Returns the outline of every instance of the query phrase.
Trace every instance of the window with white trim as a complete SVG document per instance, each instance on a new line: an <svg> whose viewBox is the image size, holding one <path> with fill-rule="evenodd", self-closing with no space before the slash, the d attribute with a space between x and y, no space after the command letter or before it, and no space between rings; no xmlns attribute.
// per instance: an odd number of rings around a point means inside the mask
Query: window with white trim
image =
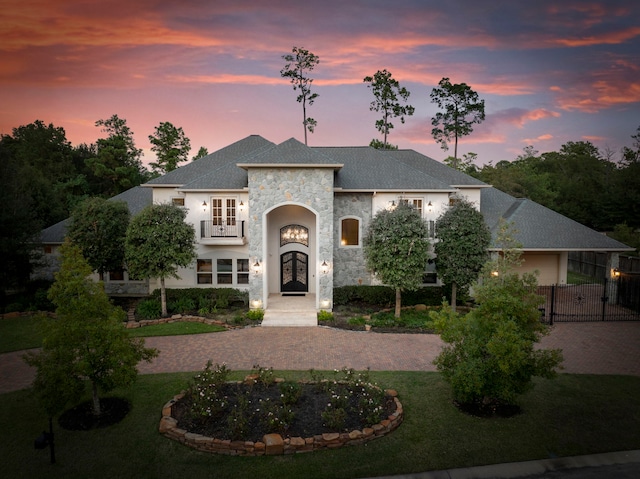
<svg viewBox="0 0 640 479"><path fill-rule="evenodd" d="M360 246L360 219L355 217L346 217L341 219L340 224L340 230L341 246L346 247L350 246L355 247Z"/></svg>
<svg viewBox="0 0 640 479"><path fill-rule="evenodd" d="M217 259L197 259L196 270L197 280L197 284L239 285L249 285L249 260L245 258L219 258Z"/></svg>
<svg viewBox="0 0 640 479"><path fill-rule="evenodd" d="M185 206L185 198L183 197L172 197L171 200L173 205L183 207Z"/></svg>
<svg viewBox="0 0 640 479"><path fill-rule="evenodd" d="M402 198L398 201L412 206L417 210L422 218L423 215L423 198Z"/></svg>
<svg viewBox="0 0 640 479"><path fill-rule="evenodd" d="M211 200L211 204L212 224L219 226L236 226L236 198L213 197Z"/></svg>

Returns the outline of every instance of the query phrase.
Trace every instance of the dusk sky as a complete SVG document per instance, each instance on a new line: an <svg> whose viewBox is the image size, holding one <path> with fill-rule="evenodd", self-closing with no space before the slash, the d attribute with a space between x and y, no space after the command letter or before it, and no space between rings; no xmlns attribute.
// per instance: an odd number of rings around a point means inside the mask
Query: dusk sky
<svg viewBox="0 0 640 479"><path fill-rule="evenodd" d="M313 91L320 95L307 114L318 121L315 133L309 135L309 146L366 146L372 138L382 138L373 125L379 116L368 109L373 97L362 78L385 68L410 92L415 114L403 125L397 120L388 140L402 148L411 148L441 161L454 151L444 152L431 136L431 117L438 111L428 96L443 76L455 83L467 83L485 100L486 120L460 142L459 153L476 152L479 164L515 159L528 144L541 152L558 150L564 142L585 140L618 153L622 146L630 146L640 122L640 1L632 0L483 1L479 0L389 0L256 1L228 0L0 0L0 134L11 134L13 128L39 120L64 128L72 144L91 143L104 136L94 122L116 114L132 128L137 147L145 151L145 164L153 158L148 137L161 121L183 128L192 145L191 157L202 145L212 152L254 133L278 144L292 137L304 142L302 110L290 83L280 76L284 56L296 45L319 55L320 63L311 74Z"/></svg>

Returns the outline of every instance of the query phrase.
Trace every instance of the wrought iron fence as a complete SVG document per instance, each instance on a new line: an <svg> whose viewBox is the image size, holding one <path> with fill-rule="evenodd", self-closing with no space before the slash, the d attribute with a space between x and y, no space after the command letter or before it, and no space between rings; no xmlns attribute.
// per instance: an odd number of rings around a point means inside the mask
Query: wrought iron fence
<svg viewBox="0 0 640 479"><path fill-rule="evenodd" d="M542 320L550 324L558 322L611 321L640 321L640 274L621 273L617 278L587 284L539 286L537 293L545 297L545 302L541 308Z"/></svg>

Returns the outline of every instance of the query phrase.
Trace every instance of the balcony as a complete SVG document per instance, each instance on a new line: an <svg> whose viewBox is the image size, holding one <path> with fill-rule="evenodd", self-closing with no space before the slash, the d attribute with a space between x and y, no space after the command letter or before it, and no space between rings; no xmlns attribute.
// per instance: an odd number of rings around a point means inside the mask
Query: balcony
<svg viewBox="0 0 640 479"><path fill-rule="evenodd" d="M245 221L234 222L234 224L228 224L224 221L201 220L200 225L200 243L211 245L242 245L246 244L245 229Z"/></svg>

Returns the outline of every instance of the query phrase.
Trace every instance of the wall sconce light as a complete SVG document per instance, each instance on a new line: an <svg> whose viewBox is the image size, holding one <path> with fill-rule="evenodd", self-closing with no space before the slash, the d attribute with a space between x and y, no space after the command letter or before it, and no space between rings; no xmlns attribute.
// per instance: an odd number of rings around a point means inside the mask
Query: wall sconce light
<svg viewBox="0 0 640 479"><path fill-rule="evenodd" d="M323 261L321 265L321 271L323 274L327 274L330 268L328 263L325 261Z"/></svg>
<svg viewBox="0 0 640 479"><path fill-rule="evenodd" d="M242 200L241 200L239 204L239 211L242 212L244 211L245 207L245 206Z"/></svg>
<svg viewBox="0 0 640 479"><path fill-rule="evenodd" d="M251 304L254 309L260 309L262 306L262 301L259 299L254 299L256 300L252 300Z"/></svg>
<svg viewBox="0 0 640 479"><path fill-rule="evenodd" d="M427 208L429 213L432 212L433 206L431 201L429 201L427 205Z"/></svg>
<svg viewBox="0 0 640 479"><path fill-rule="evenodd" d="M396 204L395 200L392 200L388 205L388 210L395 210L396 208Z"/></svg>
<svg viewBox="0 0 640 479"><path fill-rule="evenodd" d="M207 206L207 204L205 200L202 205L203 208L203 212L206 212Z"/></svg>
<svg viewBox="0 0 640 479"><path fill-rule="evenodd" d="M616 278L620 277L621 273L617 268L614 268L612 271L612 277Z"/></svg>
<svg viewBox="0 0 640 479"><path fill-rule="evenodd" d="M254 271L255 275L258 275L261 269L261 265L259 261L257 259L253 266Z"/></svg>

